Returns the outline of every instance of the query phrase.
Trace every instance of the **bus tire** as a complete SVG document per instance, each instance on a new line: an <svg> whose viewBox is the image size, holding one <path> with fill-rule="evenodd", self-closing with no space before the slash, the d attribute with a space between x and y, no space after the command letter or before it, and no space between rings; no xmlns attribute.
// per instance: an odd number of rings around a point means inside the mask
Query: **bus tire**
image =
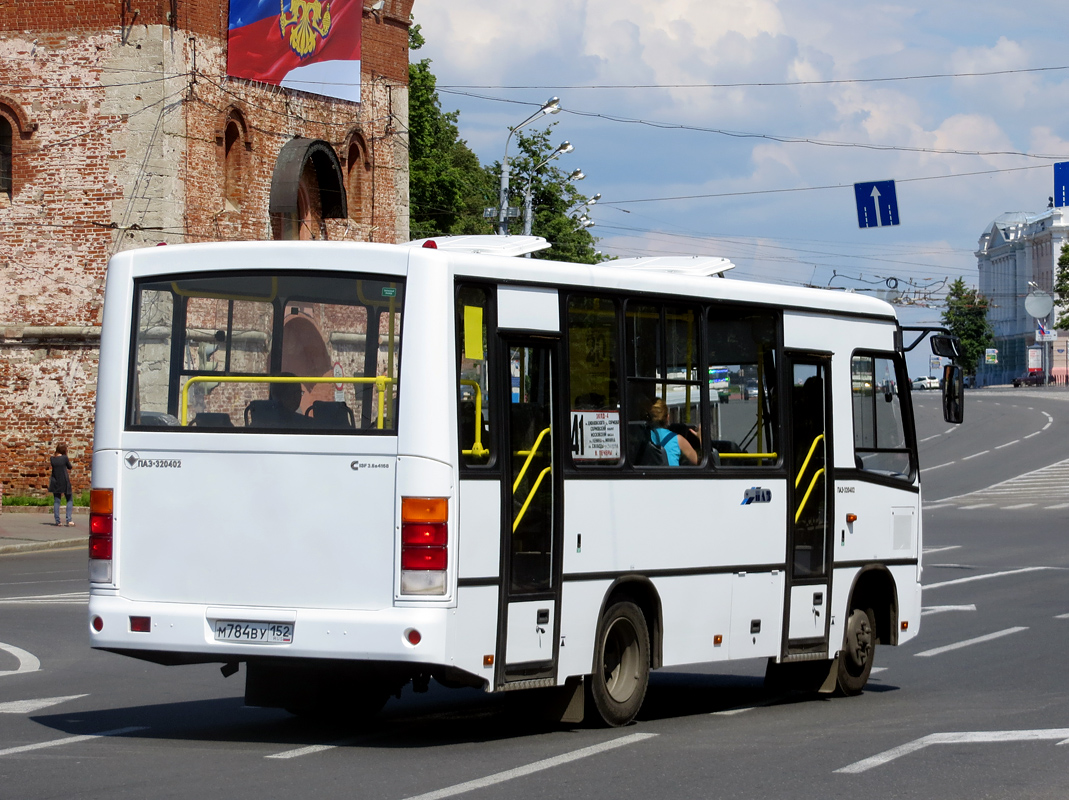
<svg viewBox="0 0 1069 800"><path fill-rule="evenodd" d="M849 696L860 694L869 678L873 664L876 638L874 612L870 609L853 608L848 618L842 649L838 659L837 682L837 690L840 695Z"/></svg>
<svg viewBox="0 0 1069 800"><path fill-rule="evenodd" d="M648 687L650 666L650 651L648 629L642 611L633 603L624 601L613 604L604 614L599 624L595 650L594 671L590 683L590 696L597 713L607 726L617 727L625 725L632 721L640 710Z"/></svg>

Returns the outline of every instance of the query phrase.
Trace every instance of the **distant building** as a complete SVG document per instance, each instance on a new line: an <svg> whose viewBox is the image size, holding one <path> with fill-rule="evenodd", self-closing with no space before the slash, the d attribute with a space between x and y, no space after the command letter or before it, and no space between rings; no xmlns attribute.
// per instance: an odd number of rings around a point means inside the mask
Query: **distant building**
<svg viewBox="0 0 1069 800"><path fill-rule="evenodd" d="M103 283L109 256L122 249L160 244L238 239L318 238L394 242L408 240L408 31L413 0L310 0L264 3L253 0L75 0L20 0L0 3L0 388L0 481L5 494L42 494L49 478L47 457L58 439L70 443L76 492L88 487ZM282 47L265 58L261 45L227 46L238 28L250 40ZM339 40L346 42L348 65L342 79L330 71Z"/></svg>
<svg viewBox="0 0 1069 800"><path fill-rule="evenodd" d="M1062 245L1069 241L1069 216L1064 208L1052 208L1039 213L1006 212L993 221L979 240L978 250L979 290L992 304L987 316L993 327L998 358L997 365L981 364L977 373L978 381L984 384L1006 383L1028 371L1028 348L1035 343L1036 321L1025 309L1025 299L1034 284L1042 291L1051 292ZM1069 351L1066 338L1059 338L1048 351L1053 376L1063 383L1069 375ZM1056 315L1052 314L1045 322L1052 323Z"/></svg>

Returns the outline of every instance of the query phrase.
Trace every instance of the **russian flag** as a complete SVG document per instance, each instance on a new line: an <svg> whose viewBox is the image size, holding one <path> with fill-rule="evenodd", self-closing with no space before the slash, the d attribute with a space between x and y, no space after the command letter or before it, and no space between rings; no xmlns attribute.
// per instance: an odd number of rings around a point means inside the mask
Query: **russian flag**
<svg viewBox="0 0 1069 800"><path fill-rule="evenodd" d="M360 102L362 0L230 0L227 66L228 75L356 102Z"/></svg>

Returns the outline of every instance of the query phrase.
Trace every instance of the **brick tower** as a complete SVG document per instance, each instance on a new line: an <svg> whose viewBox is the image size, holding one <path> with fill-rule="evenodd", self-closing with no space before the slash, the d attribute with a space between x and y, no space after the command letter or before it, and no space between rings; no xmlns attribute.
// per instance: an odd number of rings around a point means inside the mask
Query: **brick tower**
<svg viewBox="0 0 1069 800"><path fill-rule="evenodd" d="M0 388L0 481L4 494L44 494L49 479L48 458L58 440L69 442L75 492L88 488L102 290L108 257L122 249L180 242L289 238L400 242L408 239L407 89L408 29L413 0L278 0L282 16L335 10L336 19L347 2L350 25L360 24L359 87L347 86L348 99L324 96L313 79L299 85L310 91L228 76L228 31L233 25L227 0L0 0Z"/></svg>

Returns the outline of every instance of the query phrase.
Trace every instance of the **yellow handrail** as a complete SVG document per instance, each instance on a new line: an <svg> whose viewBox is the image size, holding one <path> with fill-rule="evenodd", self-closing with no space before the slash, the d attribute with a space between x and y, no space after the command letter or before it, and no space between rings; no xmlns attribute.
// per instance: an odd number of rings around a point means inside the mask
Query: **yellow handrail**
<svg viewBox="0 0 1069 800"><path fill-rule="evenodd" d="M182 387L180 402L180 425L187 426L189 387L196 383L344 383L353 384L374 383L377 387L379 399L377 418L377 429L382 430L384 421L385 390L387 384L393 383L394 379L386 376L366 377L337 377L255 376L230 376L201 375L190 377Z"/></svg>
<svg viewBox="0 0 1069 800"><path fill-rule="evenodd" d="M535 493L538 489L542 481L547 474L551 472L551 467L546 467L541 472L537 478L526 499L515 519L512 528L514 534L528 507Z"/></svg>
<svg viewBox="0 0 1069 800"><path fill-rule="evenodd" d="M807 502L819 478L825 473L825 469L821 467L815 474L796 512L794 520L796 524L799 520Z"/></svg>
<svg viewBox="0 0 1069 800"><path fill-rule="evenodd" d="M534 456L536 455L543 438L550 432L550 426L541 431L530 451L518 451L515 455L526 455L527 457L523 466L514 482L512 492L516 492L522 479Z"/></svg>
<svg viewBox="0 0 1069 800"><path fill-rule="evenodd" d="M803 464L796 477L795 484L795 488L798 488L817 446L824 438L824 434L819 434L814 440L804 461Z"/></svg>
<svg viewBox="0 0 1069 800"><path fill-rule="evenodd" d="M778 457L778 453L774 452L768 453L719 453L719 459L775 459Z"/></svg>
<svg viewBox="0 0 1069 800"><path fill-rule="evenodd" d="M481 388L476 380L461 379L459 384L474 387L475 391L475 421L474 440L473 447L469 450L462 450L462 455L471 456L477 458L485 457L489 455L490 451L482 446L481 442L482 424L482 401Z"/></svg>

